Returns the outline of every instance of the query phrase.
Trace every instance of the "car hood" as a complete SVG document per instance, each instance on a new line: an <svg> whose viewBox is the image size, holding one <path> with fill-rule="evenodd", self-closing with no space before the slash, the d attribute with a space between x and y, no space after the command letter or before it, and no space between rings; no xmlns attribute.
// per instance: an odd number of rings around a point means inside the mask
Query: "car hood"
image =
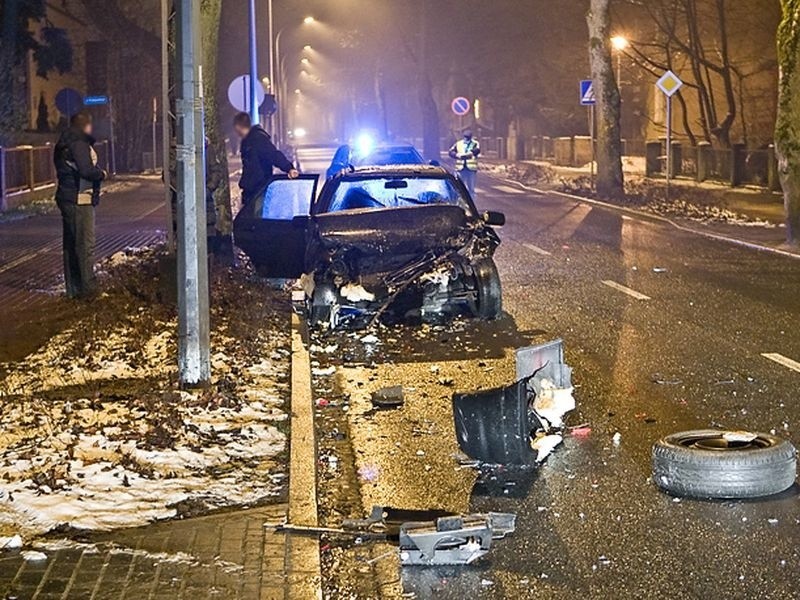
<svg viewBox="0 0 800 600"><path fill-rule="evenodd" d="M350 247L366 254L414 254L436 248L457 248L463 245L467 238L469 218L460 206L438 204L434 205L391 208L376 210L355 210L321 214L314 217L316 235L322 246L327 248Z"/></svg>

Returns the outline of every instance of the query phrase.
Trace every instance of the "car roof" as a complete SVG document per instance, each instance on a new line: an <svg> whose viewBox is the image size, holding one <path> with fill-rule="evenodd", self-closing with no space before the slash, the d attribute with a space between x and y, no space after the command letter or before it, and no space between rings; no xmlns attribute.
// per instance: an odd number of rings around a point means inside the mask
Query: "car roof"
<svg viewBox="0 0 800 600"><path fill-rule="evenodd" d="M345 170L336 175L341 178L346 178L356 176L390 176L395 177L427 175L439 177L448 175L447 170L442 167L438 166L422 164L416 164L412 165L385 165L356 167L351 170Z"/></svg>

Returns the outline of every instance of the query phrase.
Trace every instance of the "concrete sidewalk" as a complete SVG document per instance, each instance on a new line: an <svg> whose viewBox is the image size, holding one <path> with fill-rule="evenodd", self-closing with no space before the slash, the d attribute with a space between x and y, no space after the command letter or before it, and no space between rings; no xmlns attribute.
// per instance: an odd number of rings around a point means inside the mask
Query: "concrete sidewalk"
<svg viewBox="0 0 800 600"><path fill-rule="evenodd" d="M0 307L0 348L15 349L14 354L0 353L0 360L23 356L34 349L53 333L52 322L58 314L71 313L77 308L63 296L63 279L61 218L53 200L52 210L42 214L0 222ZM163 186L158 176L123 176L110 185L110 191L104 195L97 210L96 260L100 261L126 248L147 246L165 239L166 219Z"/></svg>
<svg viewBox="0 0 800 600"><path fill-rule="evenodd" d="M146 527L105 534L81 536L80 541L42 540L33 547L47 558L42 560L26 560L19 553L7 553L0 557L0 597L33 600L79 599L94 600L108 599L127 600L198 600L212 598L243 600L282 600L290 598L288 580L307 576L302 570L293 569L285 535L274 532L273 525L282 522L287 512L287 506L283 504L178 521L163 522Z"/></svg>

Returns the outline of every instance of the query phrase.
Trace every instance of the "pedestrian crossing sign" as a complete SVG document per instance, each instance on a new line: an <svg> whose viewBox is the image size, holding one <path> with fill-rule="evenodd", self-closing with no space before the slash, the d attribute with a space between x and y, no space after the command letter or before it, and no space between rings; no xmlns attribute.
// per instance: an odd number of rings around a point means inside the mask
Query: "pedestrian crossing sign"
<svg viewBox="0 0 800 600"><path fill-rule="evenodd" d="M671 71L667 71L657 82L656 85L666 96L671 97L678 92L683 85L683 83L681 79Z"/></svg>
<svg viewBox="0 0 800 600"><path fill-rule="evenodd" d="M591 106L596 104L596 98L592 80L582 80L580 83L580 101L581 105L587 106Z"/></svg>

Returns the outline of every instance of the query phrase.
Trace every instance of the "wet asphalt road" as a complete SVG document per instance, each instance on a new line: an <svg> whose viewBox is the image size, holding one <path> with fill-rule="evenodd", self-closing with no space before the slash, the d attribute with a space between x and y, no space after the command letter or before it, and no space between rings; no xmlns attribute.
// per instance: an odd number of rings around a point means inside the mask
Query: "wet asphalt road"
<svg viewBox="0 0 800 600"><path fill-rule="evenodd" d="M367 347L352 336L339 336L337 352L314 354L322 366L344 363L333 377L316 379L319 386L335 384L338 404L344 402L363 506L377 504L414 508L515 512L518 516L516 534L497 543L489 557L469 567L401 570L402 591L424 598L678 598L799 598L800 505L796 488L778 497L749 502L703 501L670 498L650 483L650 446L660 437L674 431L711 426L776 432L797 442L800 437L800 406L796 403L800 374L761 356L772 352L800 361L800 340L792 328L800 317L800 261L739 248L554 195L535 194L484 176L479 183L479 207L506 212L508 225L501 230L503 243L496 257L503 280L506 318L494 324L465 322L443 329L379 331L380 344ZM483 474L458 466L450 403L453 391L486 388L513 381L513 347L564 338L569 362L574 368L578 409L568 417L568 425L589 424L592 433L584 437L569 436L540 469ZM400 411L374 413L369 403L370 390L391 384L404 384L408 401ZM620 289L619 285L650 299L639 299ZM611 442L616 431L622 435L619 446Z"/></svg>

